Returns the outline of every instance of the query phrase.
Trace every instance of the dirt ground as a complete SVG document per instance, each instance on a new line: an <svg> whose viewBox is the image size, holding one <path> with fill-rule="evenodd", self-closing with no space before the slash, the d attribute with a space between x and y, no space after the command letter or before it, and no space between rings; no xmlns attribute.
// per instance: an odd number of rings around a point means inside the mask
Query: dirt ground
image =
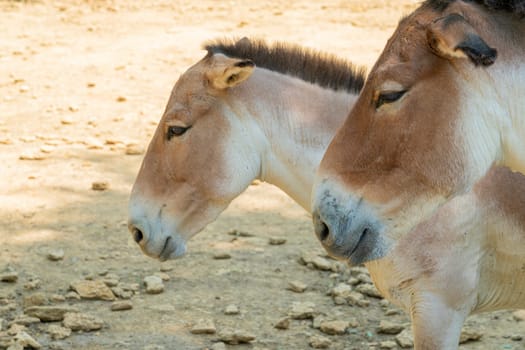
<svg viewBox="0 0 525 350"><path fill-rule="evenodd" d="M103 320L104 328L91 332L74 332L64 339L52 340L49 327L60 322L27 324L25 331L46 349L284 349L309 349L312 337L330 339L329 349L359 349L400 348L395 335L377 333L381 319L408 328L406 315L377 298L365 296L367 306L336 305L329 292L339 282L367 282L361 272L327 260L332 272L299 263L303 253L324 254L314 236L309 215L279 190L267 184L253 185L215 221L188 244L189 252L183 259L162 263L143 256L127 231L127 199L144 151L160 117L172 86L180 74L202 57L201 42L218 37L258 36L270 40L286 40L338 54L360 64L371 65L401 16L416 6L414 1L369 0L365 1L253 1L125 0L0 1L0 274L17 272L16 282L0 282L0 348L7 346L15 331L11 323L23 314L24 304L43 295L49 305L69 305ZM525 325L509 311L470 317L466 326L482 338L462 345L460 349L525 349ZM77 299L70 292L70 283L86 279L112 279L139 287L130 299L132 310L110 311L111 301ZM291 311L295 302L313 302L314 320L291 320L287 330L275 329L274 325ZM347 321L353 324L343 335L327 335L317 328L322 319ZM256 336L250 344L232 345L217 342L228 328ZM164 270L164 291L159 294L146 294L143 279ZM189 332L202 319L213 321L218 333L206 335ZM286 288L291 281L300 281L308 287L300 294ZM106 182L110 187L104 191L92 191L93 182ZM63 250L64 257L56 261L49 260L48 253ZM269 238L286 238L286 244L269 245ZM224 309L234 304L240 311L229 316ZM229 259L213 259L224 252L230 255ZM249 234L233 236L227 233L235 230Z"/></svg>

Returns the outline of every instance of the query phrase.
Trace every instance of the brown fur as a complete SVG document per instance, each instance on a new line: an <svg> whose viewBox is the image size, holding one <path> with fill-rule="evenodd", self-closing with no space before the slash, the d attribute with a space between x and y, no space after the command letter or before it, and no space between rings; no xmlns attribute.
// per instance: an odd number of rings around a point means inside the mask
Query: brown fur
<svg viewBox="0 0 525 350"><path fill-rule="evenodd" d="M521 227L525 227L525 176L520 173L511 171L505 168L495 168L495 170L491 171L481 180L477 183L474 189L481 200L487 203L494 203L495 207L486 209L498 212L503 216L510 219Z"/></svg>
<svg viewBox="0 0 525 350"><path fill-rule="evenodd" d="M258 67L267 69L296 77L311 83L336 90L344 90L352 93L360 91L364 84L366 71L364 67L358 66L348 61L332 55L311 49L288 43L280 42L269 44L262 40L244 38L240 40L220 39L206 43L204 47L209 55L219 53L232 57L252 60Z"/></svg>

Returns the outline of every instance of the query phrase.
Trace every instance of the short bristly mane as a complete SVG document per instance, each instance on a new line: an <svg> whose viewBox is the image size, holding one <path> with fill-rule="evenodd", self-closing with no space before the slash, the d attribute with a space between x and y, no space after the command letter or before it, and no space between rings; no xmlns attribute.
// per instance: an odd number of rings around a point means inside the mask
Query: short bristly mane
<svg viewBox="0 0 525 350"><path fill-rule="evenodd" d="M482 5L486 7L487 9L495 11L500 10L512 13L517 15L521 17L525 17L525 0L462 0L468 2L474 2ZM454 2L458 0L426 0L424 5L428 6L438 11L444 11L449 4Z"/></svg>
<svg viewBox="0 0 525 350"><path fill-rule="evenodd" d="M305 81L327 88L357 93L362 89L366 76L364 67L357 66L350 62L333 55L291 44L282 42L277 42L270 45L262 40L244 38L240 40L220 39L205 43L203 47L208 51L208 55L220 53L230 57L249 59L253 61L256 66L299 78Z"/></svg>

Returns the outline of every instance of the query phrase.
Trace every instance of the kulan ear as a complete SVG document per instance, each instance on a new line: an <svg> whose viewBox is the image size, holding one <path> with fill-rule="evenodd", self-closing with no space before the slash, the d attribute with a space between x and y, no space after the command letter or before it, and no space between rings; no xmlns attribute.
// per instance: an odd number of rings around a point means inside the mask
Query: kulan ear
<svg viewBox="0 0 525 350"><path fill-rule="evenodd" d="M206 74L206 75L210 82L211 86L217 89L222 90L236 86L246 80L253 72L255 65L251 60L247 59L230 58L220 54L216 54L211 57L213 59L210 70Z"/></svg>
<svg viewBox="0 0 525 350"><path fill-rule="evenodd" d="M497 55L497 50L488 46L481 36L477 32L467 21L461 14L454 13L436 20L429 25L426 32L428 44L435 54L447 59L462 58L468 58L476 65L489 66L495 62Z"/></svg>

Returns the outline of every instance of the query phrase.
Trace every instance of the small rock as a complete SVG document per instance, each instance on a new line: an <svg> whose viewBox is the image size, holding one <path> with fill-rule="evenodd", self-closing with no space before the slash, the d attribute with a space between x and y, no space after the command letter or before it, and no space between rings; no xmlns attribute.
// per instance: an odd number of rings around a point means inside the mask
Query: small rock
<svg viewBox="0 0 525 350"><path fill-rule="evenodd" d="M72 331L70 328L66 328L55 324L51 324L47 329L47 332L51 337L54 340L59 340L64 339L70 336Z"/></svg>
<svg viewBox="0 0 525 350"><path fill-rule="evenodd" d="M299 319L297 320L306 319L310 319L314 317L314 310L315 304L314 304L310 302L293 302L291 311L289 312L289 316L293 319Z"/></svg>
<svg viewBox="0 0 525 350"><path fill-rule="evenodd" d="M108 145L113 145L122 144L123 142L117 139L109 138L108 137L105 141L105 144Z"/></svg>
<svg viewBox="0 0 525 350"><path fill-rule="evenodd" d="M364 297L361 293L357 292L350 292L346 298L346 299L349 305L355 306L366 307L368 306L370 302L364 298Z"/></svg>
<svg viewBox="0 0 525 350"><path fill-rule="evenodd" d="M237 237L252 237L255 235L247 232L241 231L235 229L230 231L226 234L231 235Z"/></svg>
<svg viewBox="0 0 525 350"><path fill-rule="evenodd" d="M118 102L126 102L127 100L128 99L124 96L118 96L116 100Z"/></svg>
<svg viewBox="0 0 525 350"><path fill-rule="evenodd" d="M515 334L516 335L512 335L511 338L511 340L515 341L519 341L523 340L523 336Z"/></svg>
<svg viewBox="0 0 525 350"><path fill-rule="evenodd" d="M41 281L38 279L31 279L25 283L24 282L24 286L23 286L25 290L32 290L39 289L41 284Z"/></svg>
<svg viewBox="0 0 525 350"><path fill-rule="evenodd" d="M7 313L5 312L13 311L17 310L17 304L13 302L5 302L7 303L0 307L0 315L4 315Z"/></svg>
<svg viewBox="0 0 525 350"><path fill-rule="evenodd" d="M69 291L71 292L66 293L65 298L68 300L80 300L81 298L79 294L73 291Z"/></svg>
<svg viewBox="0 0 525 350"><path fill-rule="evenodd" d="M308 342L311 347L315 349L323 349L328 348L332 344L331 340L327 338L322 336L314 335L309 338Z"/></svg>
<svg viewBox="0 0 525 350"><path fill-rule="evenodd" d="M99 140L95 138L89 138L81 142L86 145L87 149L94 150L99 150L104 148L104 144Z"/></svg>
<svg viewBox="0 0 525 350"><path fill-rule="evenodd" d="M156 272L154 275L159 277L165 282L170 280L170 276L166 273L160 272Z"/></svg>
<svg viewBox="0 0 525 350"><path fill-rule="evenodd" d="M34 293L23 298L23 305L25 308L33 306L38 306L45 305L49 303L49 301L46 295L42 293Z"/></svg>
<svg viewBox="0 0 525 350"><path fill-rule="evenodd" d="M125 154L128 155L142 155L145 151L145 150L142 146L135 144L128 144L126 145Z"/></svg>
<svg viewBox="0 0 525 350"><path fill-rule="evenodd" d="M467 328L463 328L462 333L461 331L460 339L459 343L462 344L471 341L476 341L480 340L483 334L482 333L472 329Z"/></svg>
<svg viewBox="0 0 525 350"><path fill-rule="evenodd" d="M221 341L227 344L234 345L244 343L248 343L253 341L257 338L252 334L240 329L224 329L218 336Z"/></svg>
<svg viewBox="0 0 525 350"><path fill-rule="evenodd" d="M350 269L352 276L357 276L361 274L368 274L368 271L366 267L360 266L355 266Z"/></svg>
<svg viewBox="0 0 525 350"><path fill-rule="evenodd" d="M340 335L345 334L348 327L348 322L344 321L325 321L320 324L320 330L324 333L331 335Z"/></svg>
<svg viewBox="0 0 525 350"><path fill-rule="evenodd" d="M333 300L335 305L342 305L347 303L347 300L341 297L337 296L338 297L334 297Z"/></svg>
<svg viewBox="0 0 525 350"><path fill-rule="evenodd" d="M393 309L388 309L385 311L385 315L388 316L398 315L401 314L401 310L392 308Z"/></svg>
<svg viewBox="0 0 525 350"><path fill-rule="evenodd" d="M116 301L111 304L111 311L122 311L129 310L133 308L133 305L131 301L127 300L122 300L124 301Z"/></svg>
<svg viewBox="0 0 525 350"><path fill-rule="evenodd" d="M172 265L164 264L165 265L161 265L160 270L160 272L164 272L164 273L172 271L174 267ZM124 222L124 225L127 226L127 222Z"/></svg>
<svg viewBox="0 0 525 350"><path fill-rule="evenodd" d="M34 136L33 135L29 136L22 136L19 138L21 142L28 143L34 142L38 139Z"/></svg>
<svg viewBox="0 0 525 350"><path fill-rule="evenodd" d="M92 331L101 329L104 325L104 321L95 316L87 314L81 313L65 313L63 323L64 327L69 328L74 331Z"/></svg>
<svg viewBox="0 0 525 350"><path fill-rule="evenodd" d="M347 284L352 285L350 286L354 286L360 283L360 282L357 278L353 277L350 277L347 282Z"/></svg>
<svg viewBox="0 0 525 350"><path fill-rule="evenodd" d="M514 312L513 313L513 318L517 321L525 321L525 309L523 310L518 310Z"/></svg>
<svg viewBox="0 0 525 350"><path fill-rule="evenodd" d="M232 256L228 253L224 252L218 252L213 255L213 259L220 260L224 260L232 258L230 257Z"/></svg>
<svg viewBox="0 0 525 350"><path fill-rule="evenodd" d="M111 289L115 296L121 299L130 299L134 294L134 292L129 290L125 290L120 287L120 285L113 287Z"/></svg>
<svg viewBox="0 0 525 350"><path fill-rule="evenodd" d="M17 324L11 324L8 330L7 329L7 334L10 335L14 336L15 335L22 331L24 331L26 330L26 326Z"/></svg>
<svg viewBox="0 0 525 350"><path fill-rule="evenodd" d="M68 117L65 117L60 120L61 124L66 125L70 125L74 123L74 120L73 119ZM78 109L77 110L78 112Z"/></svg>
<svg viewBox="0 0 525 350"><path fill-rule="evenodd" d="M381 341L379 345L380 349L393 349L397 348L397 345L395 341Z"/></svg>
<svg viewBox="0 0 525 350"><path fill-rule="evenodd" d="M225 343L221 342L216 342L218 343L214 343L211 347L211 350L226 350L226 348Z"/></svg>
<svg viewBox="0 0 525 350"><path fill-rule="evenodd" d="M197 323L191 328L190 332L193 334L215 334L216 332L216 328L214 323L213 320L209 319L201 319L197 321Z"/></svg>
<svg viewBox="0 0 525 350"><path fill-rule="evenodd" d="M166 347L162 346L164 345L154 344L151 344L144 346L143 350L166 350Z"/></svg>
<svg viewBox="0 0 525 350"><path fill-rule="evenodd" d="M405 329L404 325L397 324L386 320L381 320L378 329L377 327L377 332L383 334L390 334L394 335L399 333Z"/></svg>
<svg viewBox="0 0 525 350"><path fill-rule="evenodd" d="M68 110L72 112L76 112L79 111L79 107L76 105L72 104L68 106ZM66 118L64 118L60 121L64 124L69 124L66 122L70 121ZM71 123L72 122L68 123L71 124ZM66 123L63 122L65 121Z"/></svg>
<svg viewBox="0 0 525 350"><path fill-rule="evenodd" d="M274 328L284 330L288 329L290 325L291 321L289 317L284 317L279 320L278 320L274 326Z"/></svg>
<svg viewBox="0 0 525 350"><path fill-rule="evenodd" d="M21 160L25 160L36 161L45 160L46 158L43 154L39 153L32 153L28 152L20 155L19 158Z"/></svg>
<svg viewBox="0 0 525 350"><path fill-rule="evenodd" d="M331 295L334 297L338 297L347 298L350 294L352 291L352 287L349 285L345 283L338 283L331 291Z"/></svg>
<svg viewBox="0 0 525 350"><path fill-rule="evenodd" d="M360 273L356 276L354 277L361 283L371 284L373 283L368 273Z"/></svg>
<svg viewBox="0 0 525 350"><path fill-rule="evenodd" d="M40 147L40 152L45 153L52 153L56 148L53 146L48 145L44 145Z"/></svg>
<svg viewBox="0 0 525 350"><path fill-rule="evenodd" d="M118 286L119 282L119 280L114 278L107 277L102 280L106 286L111 287L109 288Z"/></svg>
<svg viewBox="0 0 525 350"><path fill-rule="evenodd" d="M162 280L159 276L151 275L153 276L148 276L144 278L144 284L146 287L146 293L149 294L158 294L164 292L164 285Z"/></svg>
<svg viewBox="0 0 525 350"><path fill-rule="evenodd" d="M413 339L412 333L410 329L404 329L402 332L397 335L395 339L396 339L397 344L402 348L412 348L414 344Z"/></svg>
<svg viewBox="0 0 525 350"><path fill-rule="evenodd" d="M356 289L357 291L365 295L376 298L383 299L383 298L379 292L377 290L374 285L370 284L361 284L356 287Z"/></svg>
<svg viewBox="0 0 525 350"><path fill-rule="evenodd" d="M27 333L23 331L21 331L16 334L14 338L15 342L15 344L18 344L22 346L22 348L27 348L27 347L35 349L40 349L41 345Z"/></svg>
<svg viewBox="0 0 525 350"><path fill-rule="evenodd" d="M92 281L90 280L84 280L82 281L78 281L71 284L71 289L75 291L79 294L81 298L86 299L93 299L111 301L115 300L115 296L111 290L103 281L99 280Z"/></svg>
<svg viewBox="0 0 525 350"><path fill-rule="evenodd" d="M91 186L91 189L95 191L104 191L108 189L109 189L109 183L105 181L96 181L98 182L93 182Z"/></svg>
<svg viewBox="0 0 525 350"><path fill-rule="evenodd" d="M316 329L320 329L321 325L321 323L326 322L326 316L322 315L318 315L314 317L312 321L312 328Z"/></svg>
<svg viewBox="0 0 525 350"><path fill-rule="evenodd" d="M55 249L48 252L47 255L48 260L54 261L58 261L63 260L65 254L63 249Z"/></svg>
<svg viewBox="0 0 525 350"><path fill-rule="evenodd" d="M268 243L271 245L282 245L286 243L288 241L285 238L271 237Z"/></svg>
<svg viewBox="0 0 525 350"><path fill-rule="evenodd" d="M68 306L34 306L24 309L24 313L27 315L39 318L40 320L45 322L60 321L64 320L64 315L67 313L79 312L76 308Z"/></svg>
<svg viewBox="0 0 525 350"><path fill-rule="evenodd" d="M122 283L122 282L118 284L118 287L126 291L138 292L140 289L140 285L137 283Z"/></svg>
<svg viewBox="0 0 525 350"><path fill-rule="evenodd" d="M297 293L302 293L306 290L307 286L305 283L298 281L290 281L288 284L287 289Z"/></svg>
<svg viewBox="0 0 525 350"><path fill-rule="evenodd" d="M26 326L37 323L40 323L40 319L39 318L25 315L21 315L14 319L12 323L15 324Z"/></svg>
<svg viewBox="0 0 525 350"><path fill-rule="evenodd" d="M58 294L53 294L50 296L50 300L53 302L59 302L57 303L64 302L66 300L65 296Z"/></svg>
<svg viewBox="0 0 525 350"><path fill-rule="evenodd" d="M312 262L313 266L318 269L321 270L326 271L330 271L334 269L334 266L332 262L325 258L318 256L312 260Z"/></svg>
<svg viewBox="0 0 525 350"><path fill-rule="evenodd" d="M155 304L148 307L148 308L154 311L158 312L167 313L171 313L176 311L174 310L176 310L174 306L170 304Z"/></svg>
<svg viewBox="0 0 525 350"><path fill-rule="evenodd" d="M5 271L0 273L0 280L1 282L12 283L16 283L18 279L18 273L15 271Z"/></svg>
<svg viewBox="0 0 525 350"><path fill-rule="evenodd" d="M355 318L351 318L350 320L349 318L348 324L350 328L356 328L360 326L359 321Z"/></svg>
<svg viewBox="0 0 525 350"><path fill-rule="evenodd" d="M383 308L387 308L390 307L390 303L387 299L383 299L379 301L379 305Z"/></svg>
<svg viewBox="0 0 525 350"><path fill-rule="evenodd" d="M231 304L227 306L224 311L224 314L229 315L236 315L240 313L239 309L236 305L232 304Z"/></svg>

